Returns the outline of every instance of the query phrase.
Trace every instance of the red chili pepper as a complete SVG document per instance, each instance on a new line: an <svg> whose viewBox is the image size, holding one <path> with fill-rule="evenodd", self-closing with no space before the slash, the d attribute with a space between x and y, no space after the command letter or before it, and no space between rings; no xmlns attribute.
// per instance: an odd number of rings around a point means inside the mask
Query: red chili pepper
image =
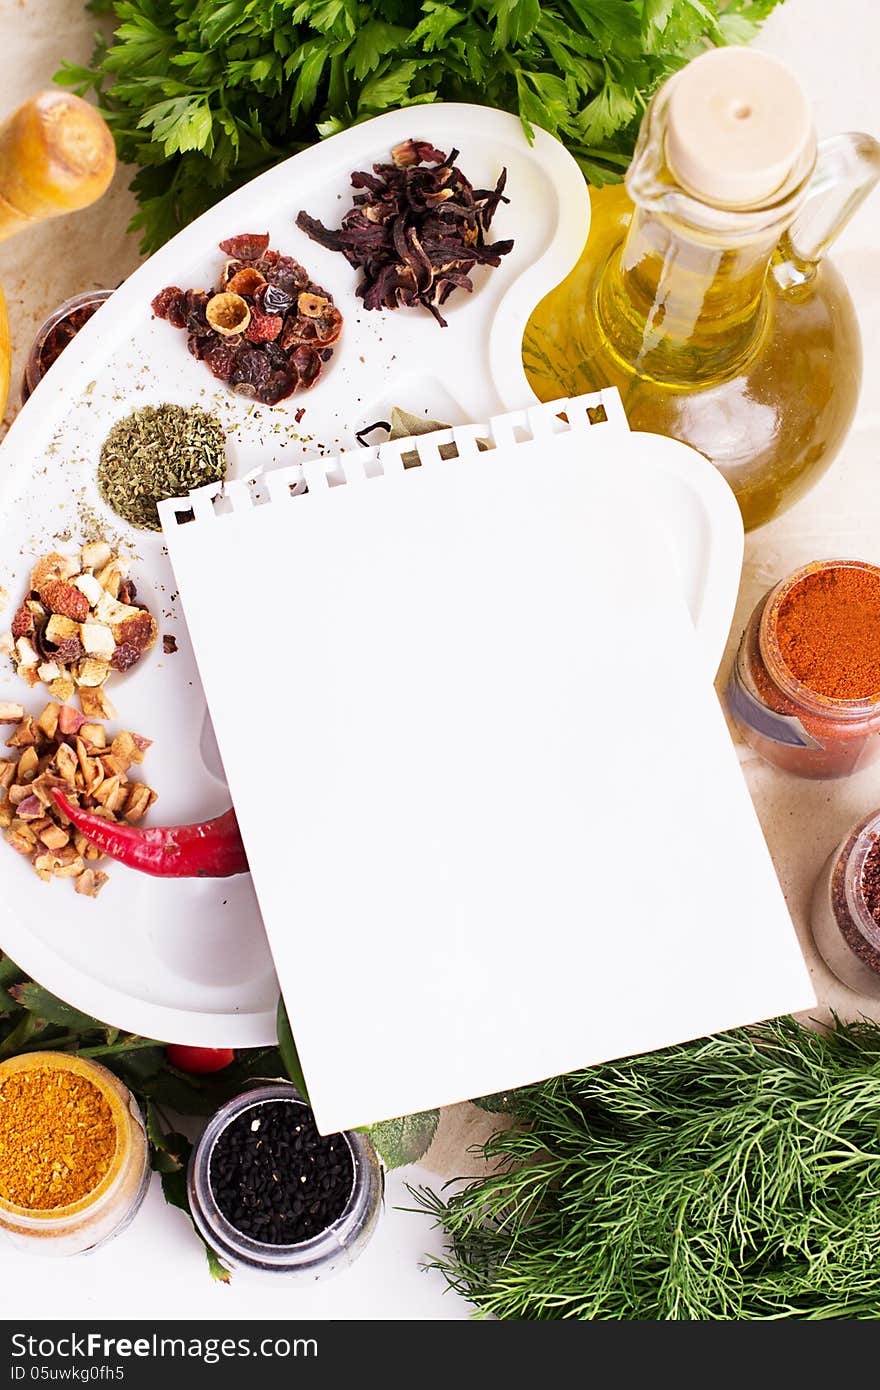
<svg viewBox="0 0 880 1390"><path fill-rule="evenodd" d="M93 844L109 856L128 866L158 877L225 877L248 872L248 861L233 808L213 820L182 826L141 828L110 821L74 805L60 789L54 787L53 795L59 807L78 830Z"/></svg>
<svg viewBox="0 0 880 1390"><path fill-rule="evenodd" d="M212 1049L194 1046L169 1044L165 1050L169 1063L182 1071L192 1074L207 1074L221 1070L231 1064L235 1055L233 1049Z"/></svg>

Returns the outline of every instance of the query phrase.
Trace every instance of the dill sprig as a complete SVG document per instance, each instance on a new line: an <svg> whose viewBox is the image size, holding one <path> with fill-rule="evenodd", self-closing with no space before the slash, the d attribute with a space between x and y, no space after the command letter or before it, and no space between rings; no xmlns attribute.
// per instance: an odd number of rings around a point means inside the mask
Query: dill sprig
<svg viewBox="0 0 880 1390"><path fill-rule="evenodd" d="M869 1022L840 1024L821 1034L786 1018L564 1076L514 1094L515 1127L495 1133L482 1150L492 1170L445 1199L426 1188L412 1193L446 1232L449 1252L432 1265L484 1315L523 1319L726 1320L876 1318L880 1309L880 1028Z"/></svg>

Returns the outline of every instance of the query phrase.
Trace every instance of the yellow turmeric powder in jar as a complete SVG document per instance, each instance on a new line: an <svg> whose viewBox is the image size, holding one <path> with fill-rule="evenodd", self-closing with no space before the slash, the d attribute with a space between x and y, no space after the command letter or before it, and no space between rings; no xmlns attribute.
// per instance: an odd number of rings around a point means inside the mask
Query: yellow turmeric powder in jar
<svg viewBox="0 0 880 1390"><path fill-rule="evenodd" d="M0 1083L0 1198L27 1210L50 1210L80 1201L97 1187L108 1172L117 1149L117 1129L115 1119L107 1100L89 1078L56 1067L15 1072Z"/></svg>
<svg viewBox="0 0 880 1390"><path fill-rule="evenodd" d="M92 1059L60 1052L34 1051L0 1061L0 1236L31 1252L51 1256L72 1255L94 1248L123 1231L138 1209L148 1186L150 1170L144 1120L134 1096L116 1076Z"/></svg>

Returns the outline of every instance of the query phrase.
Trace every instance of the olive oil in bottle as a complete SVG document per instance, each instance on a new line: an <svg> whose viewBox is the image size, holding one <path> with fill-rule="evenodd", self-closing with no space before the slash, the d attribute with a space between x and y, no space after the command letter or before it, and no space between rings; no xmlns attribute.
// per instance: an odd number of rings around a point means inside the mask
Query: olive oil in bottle
<svg viewBox="0 0 880 1390"><path fill-rule="evenodd" d="M880 146L867 135L845 135L824 142L817 150L807 104L792 74L776 60L756 51L729 47L705 54L665 84L648 108L625 186L591 190L591 225L582 258L567 279L537 306L524 333L523 361L531 386L542 401L617 385L632 428L676 437L698 449L720 469L736 493L747 528L769 520L801 496L832 461L853 418L861 376L860 338L853 305L840 275L822 258L827 246L880 176Z"/></svg>

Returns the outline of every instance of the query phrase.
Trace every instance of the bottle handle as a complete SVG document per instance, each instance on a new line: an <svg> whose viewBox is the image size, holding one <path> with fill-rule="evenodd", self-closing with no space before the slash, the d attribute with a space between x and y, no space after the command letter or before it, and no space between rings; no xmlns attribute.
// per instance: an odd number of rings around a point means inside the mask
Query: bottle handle
<svg viewBox="0 0 880 1390"><path fill-rule="evenodd" d="M832 243L880 179L880 143L869 135L862 133L843 133L819 142L815 169L805 202L797 216L780 240L775 271L776 278L783 289L791 289L809 282Z"/></svg>

